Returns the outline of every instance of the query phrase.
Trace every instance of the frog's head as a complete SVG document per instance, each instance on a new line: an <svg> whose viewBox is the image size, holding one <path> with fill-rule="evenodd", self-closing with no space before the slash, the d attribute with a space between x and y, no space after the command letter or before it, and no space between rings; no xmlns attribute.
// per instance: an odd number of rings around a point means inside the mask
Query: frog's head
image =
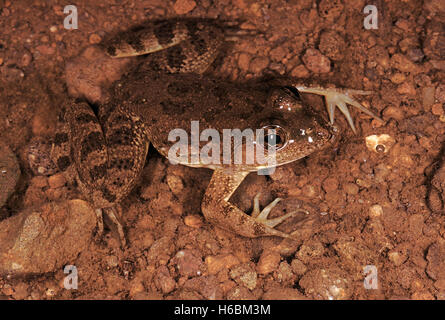
<svg viewBox="0 0 445 320"><path fill-rule="evenodd" d="M304 157L330 144L336 135L337 128L331 125L325 120L308 107L303 104L297 89L289 86L285 86L272 89L267 101L267 109L268 111L260 121L259 126L264 129L264 147L267 149L272 147L275 153L274 157L277 165L280 165L294 161Z"/></svg>

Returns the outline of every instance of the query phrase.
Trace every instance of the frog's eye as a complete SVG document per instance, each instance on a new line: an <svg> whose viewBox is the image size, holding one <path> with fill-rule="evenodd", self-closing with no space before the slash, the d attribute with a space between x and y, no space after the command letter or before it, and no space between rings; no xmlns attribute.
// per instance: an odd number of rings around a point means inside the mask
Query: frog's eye
<svg viewBox="0 0 445 320"><path fill-rule="evenodd" d="M277 125L271 125L261 128L263 129L264 139L264 147L271 148L275 148L275 150L278 150L284 147L287 143L287 137L286 133L283 128Z"/></svg>
<svg viewBox="0 0 445 320"><path fill-rule="evenodd" d="M300 100L301 98L300 93L295 87L289 86L284 86L283 89L285 92L296 99Z"/></svg>

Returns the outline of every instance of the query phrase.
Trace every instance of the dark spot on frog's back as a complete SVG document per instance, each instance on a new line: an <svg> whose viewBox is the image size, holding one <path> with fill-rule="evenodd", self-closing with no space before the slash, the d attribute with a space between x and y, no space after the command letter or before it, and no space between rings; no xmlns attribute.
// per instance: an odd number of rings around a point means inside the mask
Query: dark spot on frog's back
<svg viewBox="0 0 445 320"><path fill-rule="evenodd" d="M60 145L64 143L68 142L68 134L66 133L58 133L55 135L54 142L56 145Z"/></svg>
<svg viewBox="0 0 445 320"><path fill-rule="evenodd" d="M175 97L179 96L181 97L188 94L190 91L190 85L180 81L176 81L169 84L167 88L167 92L171 95Z"/></svg>
<svg viewBox="0 0 445 320"><path fill-rule="evenodd" d="M80 123L86 123L93 122L97 122L97 118L95 117L91 114L84 113L82 114L81 114L76 117L76 121Z"/></svg>
<svg viewBox="0 0 445 320"><path fill-rule="evenodd" d="M101 189L103 197L109 202L112 203L116 200L116 196L112 194L108 188L104 187Z"/></svg>
<svg viewBox="0 0 445 320"><path fill-rule="evenodd" d="M119 159L113 159L110 164L111 169L112 168L116 168L120 170L125 169L123 170L128 170L132 168L134 165L134 159L130 158L123 158Z"/></svg>
<svg viewBox="0 0 445 320"><path fill-rule="evenodd" d="M92 132L82 141L81 154L81 161L84 161L91 152L97 151L103 148L104 148L104 140L101 132Z"/></svg>
<svg viewBox="0 0 445 320"><path fill-rule="evenodd" d="M189 104L188 102L180 103L175 102L171 100L164 100L166 101L161 101L160 104L161 106L163 111L168 114L179 113L183 113L186 107L190 105Z"/></svg>
<svg viewBox="0 0 445 320"><path fill-rule="evenodd" d="M116 55L116 47L113 45L109 45L106 47L106 51L111 57L112 55L112 57Z"/></svg>
<svg viewBox="0 0 445 320"><path fill-rule="evenodd" d="M155 24L154 29L154 33L160 45L168 44L174 37L174 34L173 30L174 26L171 22L167 21L160 21Z"/></svg>
<svg viewBox="0 0 445 320"><path fill-rule="evenodd" d="M140 36L136 34L132 35L133 36L129 36L127 40L128 44L130 44L131 47L134 48L136 52L142 52L145 48L145 47Z"/></svg>
<svg viewBox="0 0 445 320"><path fill-rule="evenodd" d="M183 64L187 57L183 54L181 47L177 46L175 46L168 49L167 57L167 61L168 65L172 68L181 68Z"/></svg>
<svg viewBox="0 0 445 320"><path fill-rule="evenodd" d="M95 180L93 179L99 179L104 177L106 173L107 167L107 165L106 164L102 164L94 167L90 170L90 174L93 181Z"/></svg>
<svg viewBox="0 0 445 320"><path fill-rule="evenodd" d="M198 39L192 39L191 42L199 56L200 56L208 52L208 46L205 40L201 38L196 38Z"/></svg>
<svg viewBox="0 0 445 320"><path fill-rule="evenodd" d="M107 138L107 140L110 145L130 145L132 142L133 133L131 129L126 127L120 127L111 132L110 133Z"/></svg>
<svg viewBox="0 0 445 320"><path fill-rule="evenodd" d="M64 171L70 166L71 162L70 157L66 156L62 156L57 160L57 164L58 168L62 171Z"/></svg>
<svg viewBox="0 0 445 320"><path fill-rule="evenodd" d="M253 106L253 110L255 113L259 113L263 111L264 110L264 106L263 105L255 104Z"/></svg>

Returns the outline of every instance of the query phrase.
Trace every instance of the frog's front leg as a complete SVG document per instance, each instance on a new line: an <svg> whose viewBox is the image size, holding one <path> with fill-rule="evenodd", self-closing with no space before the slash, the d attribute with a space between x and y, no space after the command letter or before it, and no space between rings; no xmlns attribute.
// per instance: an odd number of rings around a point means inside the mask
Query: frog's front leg
<svg viewBox="0 0 445 320"><path fill-rule="evenodd" d="M367 91L350 89L325 88L319 87L310 87L297 84L292 85L300 92L309 93L325 96L326 104L331 124L334 124L335 107L338 107L345 116L354 133L356 133L356 131L353 120L348 109L347 104L349 104L357 108L363 112L381 121L384 121L382 119L363 106L352 97L353 94L360 95L368 95L372 93L371 91Z"/></svg>
<svg viewBox="0 0 445 320"><path fill-rule="evenodd" d="M301 209L273 219L268 219L268 215L273 208L281 199L277 198L260 212L259 207L259 194L254 198L254 208L251 217L229 202L230 197L249 173L250 172L229 172L217 168L214 172L208 187L202 201L202 210L205 217L208 221L222 228L229 230L246 237L277 236L285 238L290 238L293 236L273 228L286 219L295 215L295 213L300 211L306 213L308 212Z"/></svg>

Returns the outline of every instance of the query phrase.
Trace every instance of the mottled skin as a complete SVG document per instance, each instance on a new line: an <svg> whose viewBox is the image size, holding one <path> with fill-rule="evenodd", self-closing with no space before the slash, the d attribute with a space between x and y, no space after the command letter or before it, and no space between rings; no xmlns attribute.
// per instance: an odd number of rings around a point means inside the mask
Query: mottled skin
<svg viewBox="0 0 445 320"><path fill-rule="evenodd" d="M105 44L105 50L110 56L115 57L149 54L144 62L115 83L113 98L100 108L97 117L86 102L75 102L67 106L64 125L55 140L53 157L61 170L69 170L76 178L83 193L99 211L105 211L119 226L119 234L123 240L123 231L114 213L120 202L131 190L143 167L150 141L162 155L168 157L168 151L174 142L168 140L170 131L177 128L186 130L190 134L191 120L199 121L200 132L207 128L213 128L219 131L222 138L222 129L259 129L269 125L279 129L274 137L280 140L274 166L281 165L300 159L328 145L335 137L336 129L301 103L298 90L325 95L332 123L335 105L339 106L344 114L350 118L345 103L350 103L366 112L371 113L347 96L347 92L334 89L310 88L291 83L293 87L261 83L256 85L241 85L202 75L220 51L226 40L231 40L244 33L228 23L223 24L209 20L178 19L151 23L145 28L126 35L122 34ZM273 228L278 224L295 213L289 213L277 219L267 219L267 215L279 199L259 212L258 197L255 198L254 211L250 217L228 201L248 173L266 168L264 164L229 163L221 164L190 163L182 160L185 165L212 168L214 172L202 202L202 211L207 220L217 225L247 237L270 236L293 237Z"/></svg>

